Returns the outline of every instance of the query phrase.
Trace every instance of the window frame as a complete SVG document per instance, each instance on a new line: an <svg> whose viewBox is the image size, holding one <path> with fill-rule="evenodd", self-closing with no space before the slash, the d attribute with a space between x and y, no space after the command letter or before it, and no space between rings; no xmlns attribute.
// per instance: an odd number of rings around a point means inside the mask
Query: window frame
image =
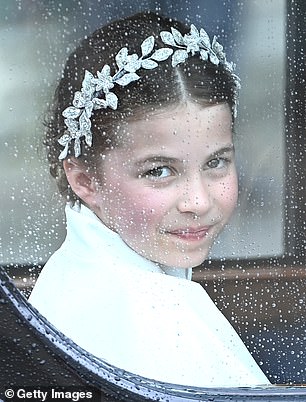
<svg viewBox="0 0 306 402"><path fill-rule="evenodd" d="M292 206L288 201L286 204L286 252L300 257L300 261L305 263L305 256L306 234L305 226L306 218L306 186L301 186L299 180L306 180L306 97L305 86L306 78L305 65L306 61L305 56L306 48L305 50L306 35L305 31L306 15L306 4L301 0L287 0L288 19L286 32L287 54L286 101L285 109L286 123L286 147L287 151L286 156L287 171L286 184L286 200L294 193L293 199L296 204ZM298 237L292 236L292 232L300 234ZM302 33L302 37L298 36Z"/></svg>

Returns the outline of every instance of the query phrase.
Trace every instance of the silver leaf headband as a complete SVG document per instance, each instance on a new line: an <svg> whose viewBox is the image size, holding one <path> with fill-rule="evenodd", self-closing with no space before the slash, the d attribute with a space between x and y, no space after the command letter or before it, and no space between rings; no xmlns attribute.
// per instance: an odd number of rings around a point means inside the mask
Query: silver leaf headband
<svg viewBox="0 0 306 402"><path fill-rule="evenodd" d="M176 28L171 28L171 32L165 31L160 32L160 36L163 43L172 47L164 47L153 51L155 41L153 36L146 38L141 45L141 58L136 54L129 55L126 47L122 48L115 57L118 70L112 77L109 65L104 65L101 71L95 76L86 70L81 90L76 92L71 106L67 107L63 112L67 129L58 141L65 149L59 155L60 160L67 157L69 145L74 141L74 153L76 158L81 155L81 139L89 146L92 146L91 117L93 110L104 109L109 107L116 110L118 103L118 97L111 91L116 85L125 86L141 78L136 72L141 69L153 69L158 67L158 63L166 60L172 55L172 66L174 67L184 62L191 55L199 54L200 59L210 62L215 65L222 64L226 70L230 72L235 82L236 91L234 95L234 102L233 111L235 118L237 114L238 92L240 85L240 78L233 73L235 66L227 61L222 45L218 43L214 35L212 42L204 29L199 30L192 24L190 32L183 36Z"/></svg>

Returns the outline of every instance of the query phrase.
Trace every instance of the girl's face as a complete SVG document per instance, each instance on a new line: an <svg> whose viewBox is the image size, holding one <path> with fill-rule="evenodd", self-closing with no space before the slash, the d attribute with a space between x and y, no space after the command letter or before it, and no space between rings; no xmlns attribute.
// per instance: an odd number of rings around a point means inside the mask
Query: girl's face
<svg viewBox="0 0 306 402"><path fill-rule="evenodd" d="M228 221L236 204L237 198L237 176L235 167L232 137L232 120L229 106L225 104L215 105L204 108L191 104L150 116L146 120L127 123L120 133L124 139L122 146L109 151L104 155L99 172L99 185L96 190L94 203L91 207L105 224L118 233L127 245L146 258L163 265L185 268L197 266L205 260L214 240Z"/></svg>

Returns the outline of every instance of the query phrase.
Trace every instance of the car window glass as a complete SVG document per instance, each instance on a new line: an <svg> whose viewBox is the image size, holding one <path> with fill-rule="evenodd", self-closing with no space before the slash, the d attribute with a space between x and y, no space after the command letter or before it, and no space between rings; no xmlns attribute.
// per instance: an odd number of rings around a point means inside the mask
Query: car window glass
<svg viewBox="0 0 306 402"><path fill-rule="evenodd" d="M272 326L261 340L264 328L258 324L257 314L264 309L259 303L268 303L270 310L276 312L278 323L284 324L283 331L288 334L301 319L300 313L304 298L300 288L303 281L289 284L285 281L268 282L262 290L255 286L255 280L247 281L247 273L238 286L233 276L233 286L225 286L220 275L218 281L207 280L215 274L208 269L217 261L220 271L235 269L242 260L247 260L249 266L258 267L257 262L267 258L271 263L264 271L267 277L276 269L279 258L295 256L295 240L300 223L292 222L292 211L302 203L288 193L288 168L294 173L294 163L288 160L288 131L290 127L286 126L286 93L288 73L286 38L287 4L286 0L261 2L254 0L244 3L237 1L216 2L212 1L138 1L132 3L123 0L110 2L86 1L57 3L41 0L35 3L2 1L3 18L1 25L1 70L4 77L0 100L3 109L0 157L0 183L3 190L0 194L0 264L4 266L27 297L41 267L63 241L65 236L65 221L62 201L58 195L55 183L50 179L42 143L44 115L67 56L83 37L110 20L146 9L158 9L167 15L205 26L209 32L221 38L230 60L235 60L242 83L238 120L235 130L235 141L239 179L239 198L238 207L229 225L214 246L207 264L197 270L195 278L207 287L210 294L250 348L256 343L254 354L259 361L263 358L262 349L272 343L281 348L281 335L274 335ZM297 362L288 358L296 354L301 363L303 345L299 339L298 349L279 350L278 360L288 353L287 361ZM294 303L293 320L286 326L290 312L284 311L286 303L286 286ZM274 293L282 294L276 301L261 295ZM20 274L13 268L23 264L27 269ZM245 304L259 307L244 312ZM294 186L305 186L296 177ZM297 334L303 337L303 328L298 326ZM297 265L304 261L300 253ZM250 285L254 292L246 293ZM305 149L300 149L302 159ZM205 277L206 267L210 273ZM281 383L285 376L276 381ZM269 366L270 374L274 370Z"/></svg>

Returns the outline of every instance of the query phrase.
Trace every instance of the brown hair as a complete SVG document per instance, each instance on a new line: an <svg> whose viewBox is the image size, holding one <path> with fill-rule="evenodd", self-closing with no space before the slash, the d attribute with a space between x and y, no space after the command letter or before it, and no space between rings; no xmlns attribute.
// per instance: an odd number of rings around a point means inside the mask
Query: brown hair
<svg viewBox="0 0 306 402"><path fill-rule="evenodd" d="M185 63L173 68L170 59L161 63L157 68L145 71L140 80L134 82L125 87L116 86L114 90L119 99L118 109L114 111L109 109L95 111L91 119L92 123L93 147L83 146L81 159L89 164L94 163L95 157L107 147L116 145L116 137L113 129L123 120L138 118L144 112L168 107L180 103L184 100L189 100L205 106L211 103L227 102L233 111L235 94L237 90L234 78L222 65L216 66L209 62L203 62L198 56L188 57ZM115 56L121 48L128 47L130 54L139 53L142 41L149 36L154 35L158 49L165 46L158 35L163 30L168 31L173 27L177 28L183 35L191 29L179 22L161 16L152 12L145 12L113 22L108 25L97 30L90 36L83 40L80 45L68 58L62 77L56 90L54 99L46 125L47 129L44 143L47 149L47 154L50 165L50 172L56 180L60 193L72 201L78 200L77 196L70 190L62 163L58 158L63 147L57 142L66 130L62 113L71 103L75 92L81 88L86 69L94 74L106 64L110 65L112 73L116 72Z"/></svg>

